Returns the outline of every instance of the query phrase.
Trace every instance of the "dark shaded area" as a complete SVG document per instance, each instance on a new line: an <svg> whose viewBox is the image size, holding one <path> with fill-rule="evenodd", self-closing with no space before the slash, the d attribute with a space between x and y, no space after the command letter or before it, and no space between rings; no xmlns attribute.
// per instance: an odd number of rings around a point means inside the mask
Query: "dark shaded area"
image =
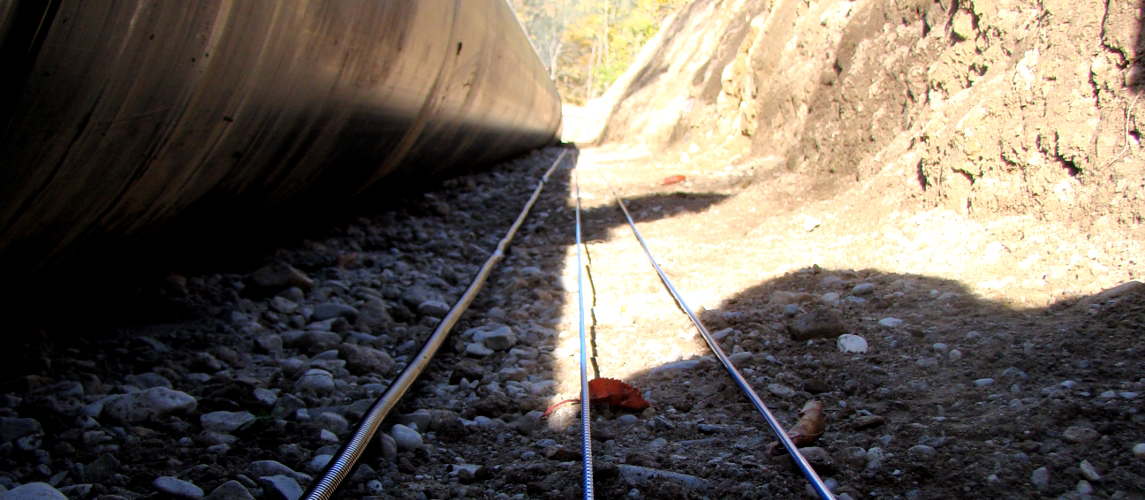
<svg viewBox="0 0 1145 500"><path fill-rule="evenodd" d="M5 80L15 80L0 116L0 277L9 282L52 281L84 268L109 266L109 261L162 263L171 251L198 255L215 245L239 248L288 228L328 222L351 209L350 200L372 206L376 197L414 182L504 160L552 142L560 124L559 96L506 3L487 6L441 2L393 2L354 4L316 0L284 6L206 2L191 6L146 3L19 2L0 12L0 55L12 70Z"/></svg>
<svg viewBox="0 0 1145 500"><path fill-rule="evenodd" d="M1089 460L1103 475L1099 490L1145 494L1144 478L1134 470L1131 449L1145 431L1139 395L1122 397L1118 391L1138 391L1145 374L1137 362L1145 353L1145 286L1132 283L1090 296L1061 301L1047 308L1029 308L976 297L959 282L922 275L808 268L751 287L712 310L702 311L702 320L711 332L732 328L720 346L729 355L737 347L755 355L737 365L783 425L791 426L803 402L814 398L827 403L827 431L815 444L835 457L831 463L816 463L821 476L835 478L851 496L939 498L964 485L1002 497L1027 498L1064 495L1075 488L1080 460ZM661 412L669 409L676 421L707 422L721 431L699 434L688 425L658 430L654 436L671 442L704 442L704 446L676 448L674 452L687 454L689 466L684 471L663 453L628 454L628 463L685 473L712 481L708 497L801 497L806 482L783 456L766 458L761 466L741 463L739 472L720 463L719 450L734 449L759 458L765 445L775 441L759 415L717 362L707 361L674 377L645 372L627 380L652 394ZM839 293L844 333L863 336L871 346L867 354L840 354L833 338L803 342L791 342L787 328L795 320L784 315L776 292L791 292L801 314L828 306L819 299L825 293ZM879 447L889 454L875 473L844 457L855 448ZM607 479L597 483L597 493L621 497L632 485ZM1079 445L1065 430L1076 426L1096 429L1099 439ZM1049 489L1039 490L1029 482L1032 471L1047 466L1053 478ZM909 450L922 442L937 450L936 457L921 460ZM774 382L795 388L794 397L776 396L767 387ZM863 282L876 285L873 294L851 294L850 289ZM898 328L880 325L877 320L889 317L905 320ZM960 349L960 359L952 361L948 353ZM871 415L881 417L878 425L867 424ZM611 428L607 419L598 424L606 433ZM988 378L993 383L981 387L976 381ZM706 386L718 388L710 393L697 389Z"/></svg>

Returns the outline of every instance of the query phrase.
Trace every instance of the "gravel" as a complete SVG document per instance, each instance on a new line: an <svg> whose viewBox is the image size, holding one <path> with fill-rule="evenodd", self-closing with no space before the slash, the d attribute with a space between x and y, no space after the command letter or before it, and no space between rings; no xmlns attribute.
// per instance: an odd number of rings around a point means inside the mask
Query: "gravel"
<svg viewBox="0 0 1145 500"><path fill-rule="evenodd" d="M154 496L232 500L295 499L311 483L373 401L413 359L442 315L463 291L555 155L549 151L466 177L276 252L247 274L188 275L178 303L186 315L119 327L59 347L47 367L14 379L0 391L0 485L17 498L133 499ZM1129 361L1139 354L1131 341L1112 351L1085 352L1088 331L1119 323L1121 316L1017 316L1019 312L964 308L970 294L936 306L927 283L910 287L876 271L796 271L735 307L701 295L702 319L783 425L792 426L807 399L824 401L826 432L802 451L834 485L839 498L922 498L973 494L1055 498L1085 487L1104 496L1141 494L1129 472L1145 458L1142 428L1133 416L1145 386ZM565 310L576 298L562 262L569 238L558 230L572 222L565 194L557 190L542 197L514 245L422 377L391 414L340 497L509 498L561 497L579 486L579 405L566 404L542 420L540 413L557 400L576 397L576 323ZM806 484L784 454L768 455L768 426L743 398L688 323L667 301L663 316L597 304L622 325L597 324L595 341L602 377L624 367L634 374L623 378L655 407L636 412L594 405L594 453L598 453L598 494L603 498L652 498L686 494L714 498L803 498ZM655 283L623 289L630 297L664 299ZM596 286L628 281L628 259L613 274L594 276ZM626 345L615 344L617 330L641 336ZM608 263L604 252L593 254L594 266ZM785 304L767 306L777 290ZM1065 345L1057 329L1067 329L1072 343Z"/></svg>

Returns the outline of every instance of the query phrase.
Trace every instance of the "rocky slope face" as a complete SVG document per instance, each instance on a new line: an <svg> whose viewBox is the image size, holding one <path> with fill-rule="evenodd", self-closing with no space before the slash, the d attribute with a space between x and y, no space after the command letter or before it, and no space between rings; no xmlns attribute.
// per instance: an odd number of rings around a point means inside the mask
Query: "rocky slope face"
<svg viewBox="0 0 1145 500"><path fill-rule="evenodd" d="M833 193L850 181L882 176L895 179L904 196L922 208L946 207L971 216L1036 213L1044 219L1075 225L1081 230L1140 233L1145 195L1137 118L1145 109L1139 98L1145 69L1136 58L1143 49L1140 3L1122 0L1076 2L1005 0L950 1L830 0L698 0L670 18L627 75L601 100L607 115L592 138L606 142L637 140L653 150L686 150L691 155L720 150L739 162L762 161L815 176L818 196Z"/></svg>

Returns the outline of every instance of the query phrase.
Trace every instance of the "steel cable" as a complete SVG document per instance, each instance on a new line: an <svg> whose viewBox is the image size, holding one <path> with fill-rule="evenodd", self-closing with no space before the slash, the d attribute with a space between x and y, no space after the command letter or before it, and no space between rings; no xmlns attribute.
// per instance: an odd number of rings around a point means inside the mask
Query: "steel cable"
<svg viewBox="0 0 1145 500"><path fill-rule="evenodd" d="M594 499L593 467L591 438L590 399L587 372L588 368L588 345L586 337L583 285L584 270L582 260L581 211L579 189L579 174L574 171L575 187L576 235L577 254L580 358L581 402L583 473L584 499L589 500Z"/></svg>
<svg viewBox="0 0 1145 500"><path fill-rule="evenodd" d="M568 151L564 150L542 177L532 195L515 221L464 293L438 325L422 349L411 361L394 382L374 403L355 428L349 440L345 442L326 466L317 480L311 483L305 494L300 498L304 500L329 500L343 480L347 477L375 434L384 419L425 368L442 344L455 323L473 300L496 264L504 258L504 251L527 216L549 178Z"/></svg>
<svg viewBox="0 0 1145 500"><path fill-rule="evenodd" d="M607 185L616 198L633 232L658 275L675 300L695 325L713 352L741 390L763 416L784 447L788 450L799 468L821 499L831 500L835 498L807 460L798 450L794 443L783 428L758 395L726 355L706 328L695 315L655 260L646 243L639 232L624 202L612 185Z"/></svg>

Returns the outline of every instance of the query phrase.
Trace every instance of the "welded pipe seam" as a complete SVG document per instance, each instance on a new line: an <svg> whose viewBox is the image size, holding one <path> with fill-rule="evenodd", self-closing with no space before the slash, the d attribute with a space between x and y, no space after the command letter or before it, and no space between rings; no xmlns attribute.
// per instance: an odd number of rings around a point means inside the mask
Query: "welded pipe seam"
<svg viewBox="0 0 1145 500"><path fill-rule="evenodd" d="M329 500L343 480L347 477L377 431L384 419L425 368L443 343L448 334L480 290L493 268L503 259L505 250L526 218L548 180L568 151L564 149L542 177L532 195L507 233L500 241L495 250L486 261L465 292L438 325L422 349L411 361L394 382L374 403L356 427L349 440L345 442L323 470L317 481L312 482L301 498L305 500Z"/></svg>
<svg viewBox="0 0 1145 500"><path fill-rule="evenodd" d="M671 295L697 328L713 352L740 389L763 416L784 447L788 450L799 468L821 499L834 500L834 496L795 445L782 426L770 411L759 396L726 355L707 329L692 311L656 261L638 230L623 200L609 182L608 187L612 191L630 226L650 262Z"/></svg>

